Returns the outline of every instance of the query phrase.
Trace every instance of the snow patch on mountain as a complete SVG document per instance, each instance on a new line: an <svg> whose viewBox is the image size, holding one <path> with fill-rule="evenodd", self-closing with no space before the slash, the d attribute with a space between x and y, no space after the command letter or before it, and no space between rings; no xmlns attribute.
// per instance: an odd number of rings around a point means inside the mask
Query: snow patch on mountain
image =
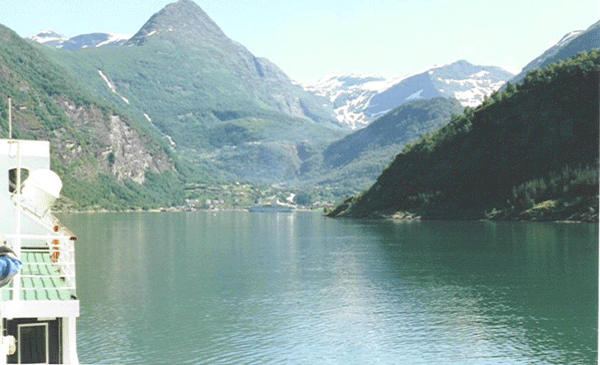
<svg viewBox="0 0 600 365"><path fill-rule="evenodd" d="M577 30L568 33L564 36L557 42L553 45L554 48L558 48L562 47L578 36L584 32L583 30Z"/></svg>
<svg viewBox="0 0 600 365"><path fill-rule="evenodd" d="M468 79L448 79L436 78L437 81L442 82L447 85L453 87L453 91L447 92L443 89L440 88L439 91L445 94L453 94L452 97L456 98L464 106L475 107L483 102L484 98L500 88L506 81L501 81L495 82L489 79L474 78Z"/></svg>
<svg viewBox="0 0 600 365"><path fill-rule="evenodd" d="M427 99L441 96L449 98L456 98L464 106L474 107L483 102L484 98L500 88L505 82L513 76L510 72L497 67L473 65L463 60L459 60L423 69L413 73L392 79L386 79L382 77L355 73L347 74L334 74L326 76L314 83L302 85L305 90L328 99L333 105L335 114L338 120L354 129L363 128L376 118L397 107L407 102L418 99Z"/></svg>
<svg viewBox="0 0 600 365"><path fill-rule="evenodd" d="M51 30L45 30L27 38L30 41L36 42L60 49L62 49L74 51L88 48L110 46L116 46L121 45L131 38L131 35L127 34L118 34L94 33L78 35L70 38L64 36Z"/></svg>
<svg viewBox="0 0 600 365"><path fill-rule="evenodd" d="M481 78L489 74L489 72L484 70L480 71L471 75L471 78Z"/></svg>
<svg viewBox="0 0 600 365"><path fill-rule="evenodd" d="M114 83L112 83L104 73L102 70L98 69L98 72L101 77L105 82L111 91L121 98L126 104L130 103L128 99L118 93L117 89Z"/></svg>
<svg viewBox="0 0 600 365"><path fill-rule="evenodd" d="M109 45L114 45L115 43L119 43L121 44L125 42L130 39L132 35L130 34L108 34L108 39L94 46L97 47L101 47Z"/></svg>
<svg viewBox="0 0 600 365"><path fill-rule="evenodd" d="M62 35L51 30L44 30L28 38L28 39L42 44L50 42L58 42L67 40L68 38Z"/></svg>
<svg viewBox="0 0 600 365"><path fill-rule="evenodd" d="M598 47L599 41L598 35L600 26L600 22L597 22L586 30L577 30L568 33L539 56L523 67L523 69L514 77L510 81L511 84L517 84L521 82L529 71L543 67L551 60L555 62L566 57L559 56L566 50L571 47L571 43L580 37L588 40L579 42L579 48L575 53L580 51L587 50ZM568 52L566 58L568 58L574 54L572 52Z"/></svg>
<svg viewBox="0 0 600 365"><path fill-rule="evenodd" d="M404 99L407 100L413 100L421 98L421 94L422 94L424 90L422 89L420 89L420 90L412 94L406 98Z"/></svg>
<svg viewBox="0 0 600 365"><path fill-rule="evenodd" d="M368 124L369 118L365 115L364 110L367 107L372 96L382 92L394 85L397 79L387 80L381 77L371 75L355 73L349 74L332 74L324 77L312 84L303 85L305 90L327 99L333 104L336 117L339 121L348 125L353 129L362 128Z"/></svg>

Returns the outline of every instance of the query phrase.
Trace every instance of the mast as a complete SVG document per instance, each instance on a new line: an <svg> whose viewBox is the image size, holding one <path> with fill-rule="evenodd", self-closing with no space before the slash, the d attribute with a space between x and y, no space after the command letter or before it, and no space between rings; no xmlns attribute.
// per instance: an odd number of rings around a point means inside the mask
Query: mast
<svg viewBox="0 0 600 365"><path fill-rule="evenodd" d="M16 205L15 230L16 238L12 248L17 257L21 257L21 247L22 243L21 230L21 218L22 214L21 199L21 166L22 162L21 157L21 144L19 140L16 140L17 153L16 186ZM13 283L13 300L20 301L20 290L21 284L19 275L18 274ZM9 96L8 101L8 113L9 135L9 139L12 140L12 106L11 99Z"/></svg>
<svg viewBox="0 0 600 365"><path fill-rule="evenodd" d="M12 98L8 97L8 117L9 139L12 139L12 119L11 121L12 113L11 99Z"/></svg>

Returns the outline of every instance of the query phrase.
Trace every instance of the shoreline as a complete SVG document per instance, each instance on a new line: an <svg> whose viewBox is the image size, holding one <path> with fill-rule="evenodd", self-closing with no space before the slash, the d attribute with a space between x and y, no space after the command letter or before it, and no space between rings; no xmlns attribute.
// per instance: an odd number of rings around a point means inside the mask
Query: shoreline
<svg viewBox="0 0 600 365"><path fill-rule="evenodd" d="M319 213L326 217L362 220L383 220L395 222L432 221L438 220L443 221L459 220L464 221L532 222L569 223L586 223L599 224L598 213L590 211L584 212L551 212L547 211L539 212L531 209L523 212L509 214L502 211L495 211L482 213L470 211L454 211L454 214L441 214L435 211L412 212L408 211L384 212L374 212L364 217L354 218L345 214L339 215L332 215L321 208L300 207L295 211ZM186 207L161 207L163 208L148 209L110 210L106 209L68 210L53 210L53 213L66 214L123 213L172 213L195 212L249 212L249 207L210 209L202 209Z"/></svg>
<svg viewBox="0 0 600 365"><path fill-rule="evenodd" d="M53 210L52 213L65 214L74 214L115 213L171 213L194 212L249 212L249 207L237 208L209 209L192 209L185 207L171 207L169 208L160 208L144 210L145 209L125 210L109 210L105 209L93 210ZM322 208L317 208L313 209L309 208L297 208L296 211L301 212L323 212Z"/></svg>
<svg viewBox="0 0 600 365"><path fill-rule="evenodd" d="M599 197L582 196L569 199L549 200L539 202L524 210L519 209L486 205L466 207L462 204L455 202L444 202L440 204L421 206L408 210L399 210L392 208L369 212L363 212L359 215L353 214L355 198L349 197L327 215L333 218L342 217L352 219L366 219L398 221L439 220L452 220L526 222L584 223L599 224Z"/></svg>
<svg viewBox="0 0 600 365"><path fill-rule="evenodd" d="M461 218L455 217L433 218L434 217L426 218L414 214L402 216L392 215L380 215L376 217L353 218L349 217L330 217L318 209L297 209L298 212L321 213L324 217L335 218L341 218L359 220L387 221L396 223L405 222L434 221L471 221L494 222L550 223L561 224L599 224L599 220L578 220L558 219L554 220L550 219L523 219L481 218ZM104 214L121 213L125 214L138 213L182 213L205 212L219 213L220 212L246 212L250 213L247 208L232 209L220 209L216 210L206 209L168 209L134 210L124 210L118 211L104 210L80 210L76 211L62 210L52 211L56 214Z"/></svg>

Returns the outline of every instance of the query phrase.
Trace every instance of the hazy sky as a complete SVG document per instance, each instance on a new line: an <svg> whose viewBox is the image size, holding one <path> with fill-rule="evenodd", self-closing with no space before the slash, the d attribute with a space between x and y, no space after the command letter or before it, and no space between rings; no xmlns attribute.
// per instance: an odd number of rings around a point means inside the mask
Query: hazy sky
<svg viewBox="0 0 600 365"><path fill-rule="evenodd" d="M267 58L283 69L291 78L301 82L313 81L327 74L356 72L378 75L391 78L415 72L433 65L463 59L475 64L501 66L515 73L570 31L585 29L600 19L600 2L596 0L295 0L194 0L213 19L230 38L243 44L256 56ZM24 38L45 29L51 29L68 36L94 32L133 34L155 13L173 0L0 0L0 23L14 30Z"/></svg>

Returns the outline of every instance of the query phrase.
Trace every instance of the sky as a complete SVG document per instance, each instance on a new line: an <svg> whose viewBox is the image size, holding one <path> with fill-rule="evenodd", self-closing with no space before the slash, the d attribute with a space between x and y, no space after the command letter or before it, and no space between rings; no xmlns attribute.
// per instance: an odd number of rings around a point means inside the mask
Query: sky
<svg viewBox="0 0 600 365"><path fill-rule="evenodd" d="M227 36L243 45L257 57L264 57L275 63L291 78L299 82L313 82L326 75L337 73L361 73L393 78L417 72L431 66L463 59L478 65L499 66L515 73L571 31L585 29L600 19L600 1L596 0L233 0L194 0L221 28ZM94 32L133 34L155 13L174 0L0 0L0 24L9 27L25 38L47 28L69 37Z"/></svg>

